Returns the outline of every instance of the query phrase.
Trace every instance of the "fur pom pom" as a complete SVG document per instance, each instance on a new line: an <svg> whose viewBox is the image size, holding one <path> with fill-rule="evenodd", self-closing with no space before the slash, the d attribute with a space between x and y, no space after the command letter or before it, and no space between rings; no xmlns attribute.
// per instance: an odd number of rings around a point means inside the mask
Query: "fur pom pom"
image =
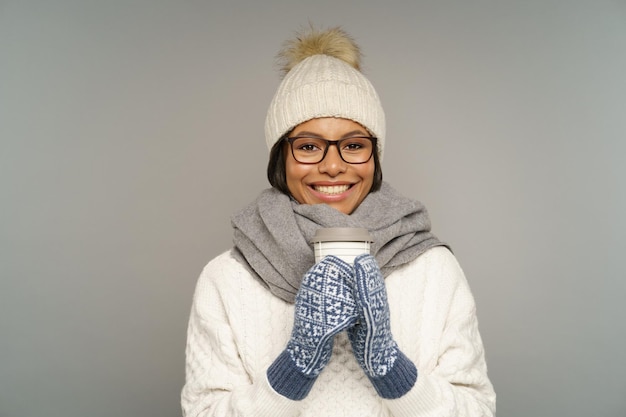
<svg viewBox="0 0 626 417"><path fill-rule="evenodd" d="M307 31L297 34L296 38L285 42L283 49L279 52L278 57L281 72L284 77L292 68L305 59L313 55L322 54L328 55L344 61L356 69L360 71L361 61L361 54L360 49L354 40L344 31L338 27L325 30L317 30L312 27Z"/></svg>

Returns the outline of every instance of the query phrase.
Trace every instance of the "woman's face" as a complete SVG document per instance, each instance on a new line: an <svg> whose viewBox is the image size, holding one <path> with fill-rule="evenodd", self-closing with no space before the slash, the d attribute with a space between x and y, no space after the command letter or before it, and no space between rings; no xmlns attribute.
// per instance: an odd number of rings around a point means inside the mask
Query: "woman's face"
<svg viewBox="0 0 626 417"><path fill-rule="evenodd" d="M294 158L290 148L290 144L286 143L285 161L287 186L292 196L301 204L318 204L325 203L346 214L351 214L359 205L367 195L372 187L375 167L374 158L370 158L368 162L360 164L350 164L343 161L339 154L337 146L330 146L324 159L316 164L304 164L297 162ZM313 119L296 126L290 134L290 137L299 136L319 137L333 141L352 136L370 136L365 128L352 120L330 117Z"/></svg>

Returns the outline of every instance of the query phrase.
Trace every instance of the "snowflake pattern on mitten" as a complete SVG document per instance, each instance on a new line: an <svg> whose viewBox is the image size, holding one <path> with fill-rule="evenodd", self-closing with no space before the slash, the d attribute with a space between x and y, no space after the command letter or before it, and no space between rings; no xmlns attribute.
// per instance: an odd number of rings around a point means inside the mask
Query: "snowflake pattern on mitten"
<svg viewBox="0 0 626 417"><path fill-rule="evenodd" d="M393 366L398 354L398 347L391 334L389 306L388 306L386 290L383 278L375 259L369 255L358 257L355 263L355 278L356 282L355 297L361 312L358 323L349 333L356 359L360 365L370 377L378 377L386 375Z"/></svg>
<svg viewBox="0 0 626 417"><path fill-rule="evenodd" d="M333 337L340 332L353 325L356 320L356 304L353 293L354 279L354 271L351 265L334 256L327 256L309 270L304 277L296 297L294 326L291 338L287 346L287 350L296 366L304 375L317 376L329 361L332 351Z"/></svg>

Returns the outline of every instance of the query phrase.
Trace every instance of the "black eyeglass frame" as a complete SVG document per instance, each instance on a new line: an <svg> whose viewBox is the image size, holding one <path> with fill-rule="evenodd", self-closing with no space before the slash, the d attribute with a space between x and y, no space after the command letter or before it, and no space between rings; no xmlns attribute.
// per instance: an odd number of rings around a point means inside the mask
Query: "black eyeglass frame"
<svg viewBox="0 0 626 417"><path fill-rule="evenodd" d="M377 147L377 137L365 136L354 136L334 141L319 137L296 136L294 137L284 137L283 140L289 143L292 155L295 161L302 164L308 164L310 165L322 162L326 156L331 144L336 146L341 159L348 164L357 165L366 163L370 161ZM294 152L293 142L298 139L307 139L305 138L323 140L326 144L323 154L320 160L316 162L302 162L297 159ZM369 157L364 162L350 162L345 160L342 154L339 144L342 142L355 138L364 139L369 139L372 143L372 149Z"/></svg>

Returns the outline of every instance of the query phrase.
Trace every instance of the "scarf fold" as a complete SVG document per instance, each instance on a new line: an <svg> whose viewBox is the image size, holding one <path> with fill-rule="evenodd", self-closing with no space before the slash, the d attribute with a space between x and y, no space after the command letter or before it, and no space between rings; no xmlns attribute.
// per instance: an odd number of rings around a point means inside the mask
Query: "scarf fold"
<svg viewBox="0 0 626 417"><path fill-rule="evenodd" d="M438 240L430 231L430 222L426 209L421 203L404 197L384 181L380 190L369 194L351 215L347 215L325 204L308 205L299 203L288 196L273 188L264 190L254 202L232 216L231 220L234 231L234 257L251 271L253 276L262 281L274 295L293 304L303 276L315 262L313 247L311 241L317 229L329 227L355 227L367 229L374 240L371 250L385 278L396 268L411 261L433 246L447 246Z"/></svg>

